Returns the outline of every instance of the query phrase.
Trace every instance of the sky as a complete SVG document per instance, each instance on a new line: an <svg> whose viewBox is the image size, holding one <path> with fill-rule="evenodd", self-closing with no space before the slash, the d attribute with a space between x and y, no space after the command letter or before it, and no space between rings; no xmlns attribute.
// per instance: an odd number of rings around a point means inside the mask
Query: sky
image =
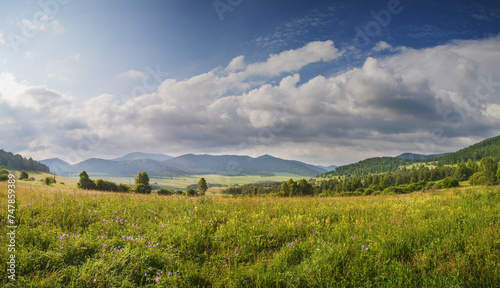
<svg viewBox="0 0 500 288"><path fill-rule="evenodd" d="M343 165L378 156L394 156L406 152L425 154L452 152L500 133L500 2L463 0L428 1L424 0L285 1L237 0L108 0L104 1L52 0L22 1L1 1L0 17L0 148L39 160L56 157L71 163L97 157L109 159L138 151L176 156L188 153L221 155L225 154L259 156L265 154L322 165Z"/></svg>

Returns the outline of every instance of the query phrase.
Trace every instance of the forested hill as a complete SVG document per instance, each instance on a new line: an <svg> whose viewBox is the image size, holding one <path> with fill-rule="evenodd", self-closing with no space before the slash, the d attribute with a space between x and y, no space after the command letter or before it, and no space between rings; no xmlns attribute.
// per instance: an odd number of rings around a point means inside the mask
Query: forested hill
<svg viewBox="0 0 500 288"><path fill-rule="evenodd" d="M499 161L500 161L500 136L495 136L497 137L490 138L460 150L452 154L450 154L437 158L438 161L443 164L456 164L462 162L467 162L469 158L474 161L478 161L485 157L492 157Z"/></svg>
<svg viewBox="0 0 500 288"><path fill-rule="evenodd" d="M322 175L322 177L343 176L360 176L365 175L381 173L398 170L400 166L409 164L419 161L417 160L403 159L395 157L377 157L373 158L369 158L356 163L346 165L338 167L333 171L328 172Z"/></svg>
<svg viewBox="0 0 500 288"><path fill-rule="evenodd" d="M31 171L37 171L49 173L50 171L49 167L30 158L28 159L18 154L14 154L10 152L7 152L1 149L0 150L0 166L3 166L8 169L22 170Z"/></svg>

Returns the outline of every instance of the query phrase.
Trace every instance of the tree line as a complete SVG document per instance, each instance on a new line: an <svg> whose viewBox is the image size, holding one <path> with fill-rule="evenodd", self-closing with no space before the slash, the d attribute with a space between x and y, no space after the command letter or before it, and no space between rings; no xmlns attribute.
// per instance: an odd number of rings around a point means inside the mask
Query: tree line
<svg viewBox="0 0 500 288"><path fill-rule="evenodd" d="M79 181L77 184L77 188L85 190L94 190L108 192L130 192L144 194L152 194L152 188L149 176L146 171L139 172L136 178L134 187L124 184L117 184L111 181L100 179L95 180L91 179L85 170L79 174ZM208 189L208 185L205 179L201 178L197 185L198 190L189 187L186 192L180 191L175 191L167 189L162 189L158 191L158 195L168 195L181 194L189 196L193 196L204 195Z"/></svg>
<svg viewBox="0 0 500 288"><path fill-rule="evenodd" d="M20 170L34 171L38 171L48 173L50 172L50 168L48 166L34 160L31 157L28 159L18 154L14 154L10 152L7 152L0 148L0 166L3 166L9 169Z"/></svg>
<svg viewBox="0 0 500 288"><path fill-rule="evenodd" d="M311 179L307 181L303 179L296 181L292 179L284 182L274 182L250 184L228 188L222 193L236 195L247 195L270 194L283 197L298 196L309 196L318 195L322 196L333 195L368 195L382 193L408 193L416 191L457 187L460 181L469 181L471 185L496 185L500 183L500 164L492 157L485 157L478 163L469 159L468 163L460 163L455 166L446 166L442 164L432 167L421 165L378 174L371 174L360 176L342 176L324 180Z"/></svg>

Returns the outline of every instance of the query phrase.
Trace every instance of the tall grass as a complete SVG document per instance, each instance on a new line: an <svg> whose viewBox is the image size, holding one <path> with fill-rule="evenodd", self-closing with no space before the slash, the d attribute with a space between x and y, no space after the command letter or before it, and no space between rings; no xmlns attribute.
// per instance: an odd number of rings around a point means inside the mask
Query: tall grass
<svg viewBox="0 0 500 288"><path fill-rule="evenodd" d="M482 188L459 189L428 194L416 193L407 195L341 198L226 198L222 197L190 198L175 196L119 194L80 191L75 189L46 187L23 183L17 190L19 204L17 238L18 279L15 284L21 287L403 287L498 287L500 280L500 189ZM2 235L6 235L6 185L0 184ZM8 253L0 253L0 268L5 272ZM2 236L0 245L5 252L8 240ZM0 283L8 288L9 282L4 274Z"/></svg>

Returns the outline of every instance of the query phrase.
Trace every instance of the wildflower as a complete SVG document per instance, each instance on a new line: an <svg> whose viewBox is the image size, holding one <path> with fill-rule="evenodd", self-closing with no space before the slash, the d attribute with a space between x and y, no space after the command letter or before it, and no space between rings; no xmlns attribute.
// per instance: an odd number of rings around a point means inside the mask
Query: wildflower
<svg viewBox="0 0 500 288"><path fill-rule="evenodd" d="M171 271L170 273L169 271L168 276L172 276L173 275Z"/></svg>
<svg viewBox="0 0 500 288"><path fill-rule="evenodd" d="M160 280L160 277L156 277L156 282L157 284Z"/></svg>
<svg viewBox="0 0 500 288"><path fill-rule="evenodd" d="M227 257L228 262L230 259L230 257Z"/></svg>

